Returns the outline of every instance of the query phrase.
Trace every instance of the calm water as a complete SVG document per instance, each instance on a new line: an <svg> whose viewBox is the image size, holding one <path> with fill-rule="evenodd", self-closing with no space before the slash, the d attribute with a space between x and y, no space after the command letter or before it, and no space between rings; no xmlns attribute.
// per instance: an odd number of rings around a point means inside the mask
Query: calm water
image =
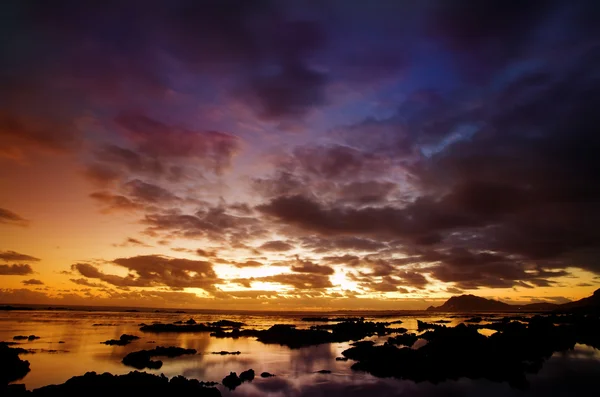
<svg viewBox="0 0 600 397"><path fill-rule="evenodd" d="M432 396L465 395L479 396L485 393L486 397L511 395L520 396L597 396L600 383L600 351L579 344L574 351L555 354L538 374L529 376L531 387L527 392L512 389L505 383L464 379L437 384L376 378L368 374L351 370L352 361L345 362L334 360L349 347L348 343L327 344L292 350L283 346L262 344L250 338L230 339L217 339L206 333L157 334L140 332L138 323L169 322L193 318L198 322L209 322L225 319L244 322L248 328L265 329L276 323L296 324L301 329L317 323L301 322L299 314L277 315L234 315L159 313L146 312L32 311L0 312L0 341L12 341L13 336L35 334L42 339L22 343L20 347L33 349L35 353L20 356L31 363L31 373L16 383L25 383L28 389L63 382L72 377L89 371L123 374L134 369L122 365L121 360L128 352L160 346L175 346L197 349L198 355L170 359L162 357L163 365L162 369L145 371L170 377L180 375L201 380L218 382L231 371L239 372L252 368L259 374L264 371L276 374L275 378L263 379L258 377L251 383L246 383L231 392L219 385L223 396L363 396ZM379 321L403 320L403 324L394 326L409 328L409 332L416 332L417 320L434 321L442 319L450 320L449 327L460 323L465 318L446 318L424 314L417 316L398 316L373 319ZM100 343L108 339L118 339L124 332L142 337L127 346L107 346ZM210 354L221 350L242 352L238 356ZM332 374L317 374L318 370L330 370ZM375 338L371 340L383 342L387 337Z"/></svg>

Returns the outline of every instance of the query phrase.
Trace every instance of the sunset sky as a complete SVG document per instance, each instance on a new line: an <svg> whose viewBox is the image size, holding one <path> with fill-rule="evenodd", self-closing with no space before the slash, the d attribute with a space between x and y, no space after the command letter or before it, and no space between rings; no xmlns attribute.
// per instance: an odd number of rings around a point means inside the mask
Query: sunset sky
<svg viewBox="0 0 600 397"><path fill-rule="evenodd" d="M148 1L8 0L0 4L0 303L32 303L275 310L378 309L422 309L456 294L469 293L511 302L563 302L588 296L600 286L600 47L597 1L353 1L277 1L209 0Z"/></svg>

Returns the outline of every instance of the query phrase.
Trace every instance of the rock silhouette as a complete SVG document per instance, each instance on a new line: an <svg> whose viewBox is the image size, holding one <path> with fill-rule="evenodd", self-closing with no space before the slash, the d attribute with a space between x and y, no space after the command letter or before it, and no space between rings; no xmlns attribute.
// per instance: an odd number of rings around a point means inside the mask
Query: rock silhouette
<svg viewBox="0 0 600 397"><path fill-rule="evenodd" d="M394 345L411 347L419 338L416 334L407 334L399 335L392 337L388 338L388 344Z"/></svg>
<svg viewBox="0 0 600 397"><path fill-rule="evenodd" d="M260 376L263 378L265 378L274 377L275 375L268 372L262 372Z"/></svg>
<svg viewBox="0 0 600 397"><path fill-rule="evenodd" d="M506 381L513 387L523 389L528 386L525 374L538 372L544 363L553 353L574 348L576 342L596 347L600 346L600 320L597 316L575 315L565 316L554 315L550 316L534 316L525 323L508 320L487 325L471 325L461 324L455 327L445 327L439 326L431 328L419 336L429 342L419 349L401 348L394 346L396 337L381 346L376 346L371 343L358 343L341 354L355 361L351 369L365 371L379 377L392 377L417 381L429 381L435 383L450 379L454 380L463 377L474 379L483 378L494 381ZM499 331L488 337L479 333L477 329L490 327Z"/></svg>
<svg viewBox="0 0 600 397"><path fill-rule="evenodd" d="M463 312L474 311L487 312L491 311L510 312L524 311L529 312L558 311L563 312L577 310L591 310L600 311L600 289L597 289L592 296L578 300L578 301L561 304L555 304L546 302L520 305L511 305L500 301L488 299L471 295L466 295L454 296L449 299L442 305L437 307L432 306L427 309L428 311L445 312Z"/></svg>
<svg viewBox="0 0 600 397"><path fill-rule="evenodd" d="M221 327L217 327L204 324L183 324L182 322L178 322L179 324L174 323L170 324L158 323L149 325L145 324L141 326L140 330L144 332L151 332L156 333L167 332L176 333L199 332L215 332L223 330Z"/></svg>
<svg viewBox="0 0 600 397"><path fill-rule="evenodd" d="M226 332L222 330L212 333L211 336L223 338L256 337L258 341L267 344L277 344L289 347L293 349L302 347L327 343L332 343L352 341L357 341L369 336L377 335L381 336L399 332L398 330L387 327L388 323L383 323L361 321L347 321L333 324L314 326L309 329L296 329L294 325L280 324L276 324L266 330L243 330L235 329L229 332Z"/></svg>
<svg viewBox="0 0 600 397"><path fill-rule="evenodd" d="M207 324L214 327L226 327L239 328L245 326L245 324L241 322L237 322L228 320L221 320Z"/></svg>
<svg viewBox="0 0 600 397"><path fill-rule="evenodd" d="M222 384L230 390L233 390L239 386L244 382L251 382L254 378L255 374L253 369L249 369L241 373L239 377L236 372L232 372L228 375L222 380Z"/></svg>
<svg viewBox="0 0 600 397"><path fill-rule="evenodd" d="M102 344L124 346L130 343L134 340L140 339L139 338L139 337L134 335L122 334L118 340L113 339L105 341L106 342L101 342Z"/></svg>
<svg viewBox="0 0 600 397"><path fill-rule="evenodd" d="M26 340L31 341L35 340L40 339L40 337L35 335L28 335L30 336L22 335L18 335L13 337L13 340Z"/></svg>
<svg viewBox="0 0 600 397"><path fill-rule="evenodd" d="M0 343L0 389L10 382L23 378L30 370L30 364L28 361L19 359L19 354L26 353L25 349L9 347L6 343Z"/></svg>
<svg viewBox="0 0 600 397"><path fill-rule="evenodd" d="M159 346L151 350L142 350L130 353L125 356L122 361L123 364L129 366L139 369L149 368L150 369L158 369L162 367L163 362L159 360L152 360L153 357L162 357L162 356L171 358L186 355L196 354L196 349L186 349L178 347L163 347Z"/></svg>
<svg viewBox="0 0 600 397"><path fill-rule="evenodd" d="M179 376L169 379L163 375L159 376L135 371L125 375L113 375L109 373L99 374L89 372L82 376L72 377L63 384L46 386L30 391L26 391L23 385L10 385L2 395L9 397L15 396L50 397L78 397L87 395L110 396L118 397L135 395L146 396L172 396L180 395L204 397L221 397L220 391L214 387L214 382L200 382L194 379L187 379L183 376Z"/></svg>

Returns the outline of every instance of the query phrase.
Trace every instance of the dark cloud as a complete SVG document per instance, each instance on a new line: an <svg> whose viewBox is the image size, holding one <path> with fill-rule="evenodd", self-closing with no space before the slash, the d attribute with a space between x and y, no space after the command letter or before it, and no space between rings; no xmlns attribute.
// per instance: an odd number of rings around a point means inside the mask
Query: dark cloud
<svg viewBox="0 0 600 397"><path fill-rule="evenodd" d="M124 195L114 194L110 192L103 191L99 192L90 193L90 197L94 199L100 203L103 207L103 211L107 212L118 211L137 211L141 210L145 208L143 204L132 200Z"/></svg>
<svg viewBox="0 0 600 397"><path fill-rule="evenodd" d="M130 197L131 197L138 201L152 204L161 203L169 203L180 199L170 191L159 186L142 181L138 179L136 179L126 183L125 188L129 193Z"/></svg>
<svg viewBox="0 0 600 397"><path fill-rule="evenodd" d="M260 267L264 265L263 263L257 261L251 260L247 260L249 261L241 262L235 262L234 265L235 266L239 268L250 267Z"/></svg>
<svg viewBox="0 0 600 397"><path fill-rule="evenodd" d="M24 280L21 282L25 285L44 285L44 283L40 280L34 279L30 279L28 280Z"/></svg>
<svg viewBox="0 0 600 397"><path fill-rule="evenodd" d="M166 286L172 289L199 288L209 291L214 289L213 284L220 282L210 262L172 258L155 255L146 255L127 258L117 258L111 262L128 270L129 274L123 277L104 273L94 266L86 263L80 263L72 265L73 270L77 271L86 278L97 279L119 287L143 287Z"/></svg>
<svg viewBox="0 0 600 397"><path fill-rule="evenodd" d="M303 244L303 248L310 249L317 253L325 253L338 250L343 251L376 251L384 249L388 246L385 242L376 240L351 236L335 238L319 238L312 236L310 237L302 238Z"/></svg>
<svg viewBox="0 0 600 397"><path fill-rule="evenodd" d="M142 114L127 112L119 115L116 119L117 124L123 128L132 141L138 145L139 151L153 157L197 159L201 161L209 168L219 173L228 166L232 158L239 148L239 139L232 135L215 131L207 131L203 132L191 131L181 127L169 126Z"/></svg>
<svg viewBox="0 0 600 397"><path fill-rule="evenodd" d="M225 208L221 207L210 207L212 208L202 209L192 215L175 212L169 212L149 214L145 216L144 223L148 225L147 232L154 234L159 233L172 233L180 237L206 237L212 239L222 240L229 236L231 240L239 243L248 239L261 237L264 232L257 218L229 214Z"/></svg>
<svg viewBox="0 0 600 397"><path fill-rule="evenodd" d="M269 241L264 243L259 247L258 248L262 250L278 252L282 252L287 251L294 249L294 246L284 241L275 240L273 241Z"/></svg>
<svg viewBox="0 0 600 397"><path fill-rule="evenodd" d="M331 275L335 272L331 267L324 265L319 265L309 261L297 259L297 264L291 266L291 271L298 273L305 273L327 275Z"/></svg>
<svg viewBox="0 0 600 397"><path fill-rule="evenodd" d="M10 265L0 265L0 275L26 275L33 274L33 270L30 265L26 264L14 264Z"/></svg>
<svg viewBox="0 0 600 397"><path fill-rule="evenodd" d="M268 282L277 283L290 286L298 290L307 290L329 288L333 286L328 276L321 274L304 273L294 274L285 273L271 276L259 277L255 277L244 279L233 279L232 282L240 284L250 288L252 282L256 281L261 282Z"/></svg>
<svg viewBox="0 0 600 397"><path fill-rule="evenodd" d="M29 255L18 253L14 251L0 251L0 260L7 262L12 261L40 261L40 259Z"/></svg>
<svg viewBox="0 0 600 397"><path fill-rule="evenodd" d="M21 216L7 209L0 208L0 224L4 224L20 226L28 226L29 221Z"/></svg>
<svg viewBox="0 0 600 397"><path fill-rule="evenodd" d="M326 256L322 258L322 260L328 263L340 265L341 264L354 267L360 264L360 258L357 256L346 254L347 255L339 256Z"/></svg>
<svg viewBox="0 0 600 397"><path fill-rule="evenodd" d="M125 241L120 244L115 244L115 246L122 247L129 247L133 246L142 247L149 247L151 246L147 244L140 240L130 237L129 237L125 239Z"/></svg>
<svg viewBox="0 0 600 397"><path fill-rule="evenodd" d="M106 287L104 285L99 283L95 283L91 282L84 278L72 279L74 278L70 279L68 279L72 282L79 285L90 287L95 287L102 288Z"/></svg>

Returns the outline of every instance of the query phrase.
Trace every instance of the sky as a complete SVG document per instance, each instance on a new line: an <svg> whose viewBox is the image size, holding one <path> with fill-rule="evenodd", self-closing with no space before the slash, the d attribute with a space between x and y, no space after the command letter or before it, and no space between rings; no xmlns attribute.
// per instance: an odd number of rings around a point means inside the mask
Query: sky
<svg viewBox="0 0 600 397"><path fill-rule="evenodd" d="M600 286L600 111L600 4L595 1L530 0L316 1L191 0L149 1L7 0L0 3L0 277L0 303L73 304L259 310L422 309L458 294L468 293L509 302L564 302L588 296Z"/></svg>

